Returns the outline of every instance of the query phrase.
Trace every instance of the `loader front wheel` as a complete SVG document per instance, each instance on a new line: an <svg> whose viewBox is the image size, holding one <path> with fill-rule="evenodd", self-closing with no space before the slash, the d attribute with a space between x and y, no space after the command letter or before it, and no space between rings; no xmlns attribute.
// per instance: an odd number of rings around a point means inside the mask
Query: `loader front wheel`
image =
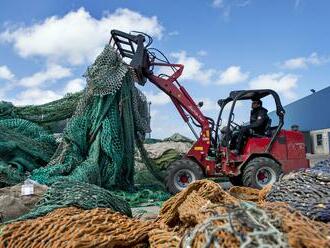
<svg viewBox="0 0 330 248"><path fill-rule="evenodd" d="M257 157L248 162L248 163L243 170L242 175L243 185L247 187L257 188L260 189L279 180L282 173L281 166L277 162L270 158L264 157Z"/></svg>
<svg viewBox="0 0 330 248"><path fill-rule="evenodd" d="M186 158L187 159L183 159L177 160L171 163L171 164L167 169L167 174L165 178L165 182L167 190L172 194L175 194L186 188L189 184L197 180L204 178L204 174L200 166L195 162L191 160Z"/></svg>

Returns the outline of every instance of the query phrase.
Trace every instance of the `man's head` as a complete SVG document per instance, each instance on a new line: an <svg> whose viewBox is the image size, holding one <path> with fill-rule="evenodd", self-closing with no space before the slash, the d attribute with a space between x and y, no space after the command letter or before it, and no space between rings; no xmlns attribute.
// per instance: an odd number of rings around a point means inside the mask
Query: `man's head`
<svg viewBox="0 0 330 248"><path fill-rule="evenodd" d="M253 100L252 101L252 106L251 104L252 109L256 109L262 106L262 101L259 99L255 99Z"/></svg>

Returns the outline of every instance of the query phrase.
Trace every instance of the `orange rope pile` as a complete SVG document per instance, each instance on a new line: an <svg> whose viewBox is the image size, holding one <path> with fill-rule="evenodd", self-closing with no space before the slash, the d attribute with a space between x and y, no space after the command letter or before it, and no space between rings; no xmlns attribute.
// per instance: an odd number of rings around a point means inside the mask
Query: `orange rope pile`
<svg viewBox="0 0 330 248"><path fill-rule="evenodd" d="M241 239L236 235L239 232L245 235L253 232L254 228L246 225L234 216L229 224L229 213L232 211L241 211L240 201L225 191L217 184L211 181L206 180L202 180L192 184L186 189L173 197L164 203L163 207L160 211L159 222L166 225L169 230L159 230L158 234L155 230L155 236L158 236L159 243L165 243L168 237L174 237L181 240L181 247L203 247L213 241L221 243L222 247L238 247L246 241ZM283 235L277 230L278 239L278 243L285 243ZM252 237L251 240L246 242L251 242L251 244L259 244ZM259 191L253 191L257 200ZM208 238L207 232L214 232ZM272 224L268 223L269 227ZM162 237L165 238L161 241Z"/></svg>
<svg viewBox="0 0 330 248"><path fill-rule="evenodd" d="M187 201L192 201L193 196L197 194L199 197L209 201L217 203L218 202L230 204L238 203L237 199L236 199L226 192L217 184L212 181L206 180L200 180L191 184L184 190L180 192L165 202L160 212L160 221L170 227L173 227L181 224L179 209L185 211L184 207L179 207ZM202 207L200 205L196 206L194 204L190 204L186 207L198 209L198 207ZM186 210L191 211L191 208Z"/></svg>
<svg viewBox="0 0 330 248"><path fill-rule="evenodd" d="M246 201L258 202L259 200L259 196L260 190L252 188L246 187L244 187L234 186L230 188L228 192L233 196L238 199Z"/></svg>
<svg viewBox="0 0 330 248"><path fill-rule="evenodd" d="M300 213L292 209L288 204L280 202L266 202L259 205L274 219L279 219L277 224L280 228L282 232L287 234L288 242L291 247L296 248L300 247L319 248L330 248L330 224L326 224L322 222L311 220Z"/></svg>
<svg viewBox="0 0 330 248"><path fill-rule="evenodd" d="M130 218L119 213L116 213L108 209L97 208L92 210L83 210L72 207L55 210L46 216L31 220L28 220L7 225L3 230L3 234L0 237L0 248L9 247L15 248L22 247L55 247L53 248L66 247L71 248L75 247L79 248L98 247L132 247L143 244L147 244L148 240L148 232L158 227L158 223L147 221L142 221Z"/></svg>
<svg viewBox="0 0 330 248"><path fill-rule="evenodd" d="M163 207L160 211L159 222L166 225L166 228L154 230L152 238L157 239L158 243L153 243L152 247L165 247L158 244L166 244L167 240L175 240L174 245L168 247L203 247L210 244L211 239L205 235L206 231L213 232L212 240L217 240L221 247L239 247L248 242L252 245L267 245L267 241L271 242L274 237L266 234L260 239L253 240L254 236L258 231L255 226L248 225L248 221L243 220L246 216L243 212L242 216L231 219L231 223L228 222L228 214L233 216L234 210L240 212L240 205L247 201L254 202L249 204L256 208L256 216L260 216L258 224L265 228L277 238L277 243L279 247L329 247L330 241L330 226L321 222L312 221L293 210L289 210L287 206L279 208L273 203L265 202L265 197L271 187L267 187L261 190L252 189L243 187L234 187L227 193L217 184L211 181L206 180L202 180L192 184L186 189L173 197L164 203ZM246 235L245 240L240 238L237 232ZM273 246L269 242L267 246ZM248 209L247 215L251 213ZM312 239L308 233L314 237ZM233 228L229 228L230 224ZM258 203L258 206L253 204ZM236 232L229 231L229 229Z"/></svg>
<svg viewBox="0 0 330 248"><path fill-rule="evenodd" d="M181 239L181 238L176 232L168 230L165 228L163 229L156 229L150 232L149 233L149 241L150 247L155 248L175 248L180 247Z"/></svg>
<svg viewBox="0 0 330 248"><path fill-rule="evenodd" d="M73 207L58 209L43 217L35 219L12 223L5 226L0 235L0 248L9 247L87 247L140 247L163 248L186 247L214 247L216 243L223 247L256 247L261 246L274 247L304 247L308 248L325 247L330 248L330 225L324 223L311 220L292 209L286 203L271 203L265 201L265 196L270 189L257 190L235 187L227 193L218 184L207 180L202 180L193 183L184 190L165 202L157 219L153 221L144 221L127 217L108 209L99 208L91 210L83 210Z"/></svg>

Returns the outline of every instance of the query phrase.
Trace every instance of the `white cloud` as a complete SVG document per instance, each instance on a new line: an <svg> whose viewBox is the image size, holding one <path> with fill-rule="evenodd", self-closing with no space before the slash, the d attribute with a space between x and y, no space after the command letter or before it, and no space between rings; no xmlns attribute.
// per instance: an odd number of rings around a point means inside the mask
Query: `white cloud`
<svg viewBox="0 0 330 248"><path fill-rule="evenodd" d="M240 8L248 6L250 4L250 0L213 0L212 3L212 7L217 8L221 10L223 15L225 19L228 19L230 15L233 8Z"/></svg>
<svg viewBox="0 0 330 248"><path fill-rule="evenodd" d="M26 105L35 105L47 103L56 100L57 100L64 96L51 90L43 90L36 88L31 88L26 90L19 93L13 101L14 104L19 106Z"/></svg>
<svg viewBox="0 0 330 248"><path fill-rule="evenodd" d="M315 52L310 55L311 56L305 57L299 57L287 60L281 65L282 68L289 69L304 69L308 68L309 65L321 65L326 63L330 60L329 59L322 57L321 57L316 53Z"/></svg>
<svg viewBox="0 0 330 248"><path fill-rule="evenodd" d="M159 92L155 94L156 93L150 92L145 92L145 91L143 92L147 99L149 101L153 104L151 105L165 105L171 102L170 98L163 92Z"/></svg>
<svg viewBox="0 0 330 248"><path fill-rule="evenodd" d="M249 73L247 72L242 72L240 66L229 66L225 71L221 72L221 73L217 82L219 84L234 84L242 82L248 79L249 75Z"/></svg>
<svg viewBox="0 0 330 248"><path fill-rule="evenodd" d="M224 1L222 0L213 0L212 5L214 7L219 8L223 7L224 3Z"/></svg>
<svg viewBox="0 0 330 248"><path fill-rule="evenodd" d="M208 53L204 50L201 50L197 52L197 55L202 56L206 56L207 54Z"/></svg>
<svg viewBox="0 0 330 248"><path fill-rule="evenodd" d="M175 30L176 31L169 32L168 35L171 36L175 36L179 35L179 32Z"/></svg>
<svg viewBox="0 0 330 248"><path fill-rule="evenodd" d="M26 87L35 87L40 85L48 81L52 81L60 79L71 76L72 74L70 69L54 64L52 64L48 66L46 70L39 72L36 73L31 76L25 77L21 79L18 83L23 86Z"/></svg>
<svg viewBox="0 0 330 248"><path fill-rule="evenodd" d="M219 106L216 101L214 101L208 98L202 98L198 101L202 101L203 102L203 106L201 108L202 112L207 111L209 111L210 112L219 110Z"/></svg>
<svg viewBox="0 0 330 248"><path fill-rule="evenodd" d="M63 89L56 90L46 89L42 89L38 87L38 85L24 89L21 92L17 93L14 99L8 99L11 101L16 105L22 106L23 105L37 105L46 103L57 100L63 97L64 97L65 94L70 93L74 93L82 90L85 86L85 82L83 79L77 78L76 79L70 80ZM1 97L1 93L0 91L0 95ZM34 84L30 85L31 86Z"/></svg>
<svg viewBox="0 0 330 248"><path fill-rule="evenodd" d="M171 56L176 59L176 63L183 64L184 68L183 73L180 79L183 80L193 80L197 81L201 83L206 83L210 82L212 77L215 73L215 69L205 69L203 63L198 60L198 59L194 57L188 56L187 55L186 51L181 51L177 53L172 53Z"/></svg>
<svg viewBox="0 0 330 248"><path fill-rule="evenodd" d="M272 74L262 74L253 79L249 82L249 85L251 89L272 89L279 93L283 95L287 98L292 100L292 99L296 98L295 88L297 87L298 77L297 75L289 74L278 73L274 73Z"/></svg>
<svg viewBox="0 0 330 248"><path fill-rule="evenodd" d="M64 17L53 16L48 18L41 22L28 27L21 27L8 29L0 34L0 41L12 43L19 55L25 58L35 56L44 57L52 61L63 60L72 64L76 65L92 61L108 41L110 37L110 29L117 29L128 32L134 30L142 31L158 38L162 38L163 28L156 16L146 17L137 12L126 9L118 9L114 12L105 14L102 18L98 19L94 18L90 13L83 8L69 12Z"/></svg>
<svg viewBox="0 0 330 248"><path fill-rule="evenodd" d="M249 72L242 72L241 67L239 66L231 66L223 71L217 69L211 68L206 68L202 62L197 58L192 56L188 56L186 51L182 51L178 52L169 54L174 60L175 63L182 64L184 65L184 69L182 75L179 79L182 80L188 80L195 81L202 84L207 84L212 83L224 85L222 84L233 84L242 82L248 79L249 75ZM169 68L161 68L159 72L169 75L173 73ZM200 51L201 55L203 55L207 52L203 51Z"/></svg>
<svg viewBox="0 0 330 248"><path fill-rule="evenodd" d="M6 65L2 65L4 66L0 66L0 79L11 80L14 78L14 75Z"/></svg>
<svg viewBox="0 0 330 248"><path fill-rule="evenodd" d="M185 66L182 74L179 80L189 80L197 82L205 85L206 84L213 83L222 85L227 84L234 84L242 82L248 79L249 75L249 72L243 72L240 66L231 66L226 69L222 71L212 68L206 68L202 62L198 58L188 55L186 51L182 51L178 52L172 53L169 55L174 59L173 63L181 64ZM156 68L159 69L158 73L161 74L171 75L173 72L172 70L166 67ZM205 56L206 52L202 50L197 53L201 56Z"/></svg>
<svg viewBox="0 0 330 248"><path fill-rule="evenodd" d="M153 109L151 109L150 112L150 117L152 118L156 117L159 113L159 110Z"/></svg>
<svg viewBox="0 0 330 248"><path fill-rule="evenodd" d="M73 93L78 92L84 89L86 85L86 81L80 78L75 78L77 79L70 80L65 87L64 92L65 93Z"/></svg>

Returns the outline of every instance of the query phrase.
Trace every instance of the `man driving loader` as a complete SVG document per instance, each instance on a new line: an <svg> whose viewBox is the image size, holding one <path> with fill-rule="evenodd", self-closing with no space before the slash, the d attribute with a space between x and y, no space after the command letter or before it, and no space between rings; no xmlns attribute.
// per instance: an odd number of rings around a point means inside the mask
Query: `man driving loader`
<svg viewBox="0 0 330 248"><path fill-rule="evenodd" d="M242 126L237 137L236 146L234 150L233 149L233 153L238 154L240 154L242 151L243 144L246 138L251 135L255 134L256 135L261 135L261 136L265 135L266 128L269 121L270 120L267 114L268 110L262 107L262 101L259 99L256 99L252 100L251 108L252 108L250 116L250 124L246 126Z"/></svg>

